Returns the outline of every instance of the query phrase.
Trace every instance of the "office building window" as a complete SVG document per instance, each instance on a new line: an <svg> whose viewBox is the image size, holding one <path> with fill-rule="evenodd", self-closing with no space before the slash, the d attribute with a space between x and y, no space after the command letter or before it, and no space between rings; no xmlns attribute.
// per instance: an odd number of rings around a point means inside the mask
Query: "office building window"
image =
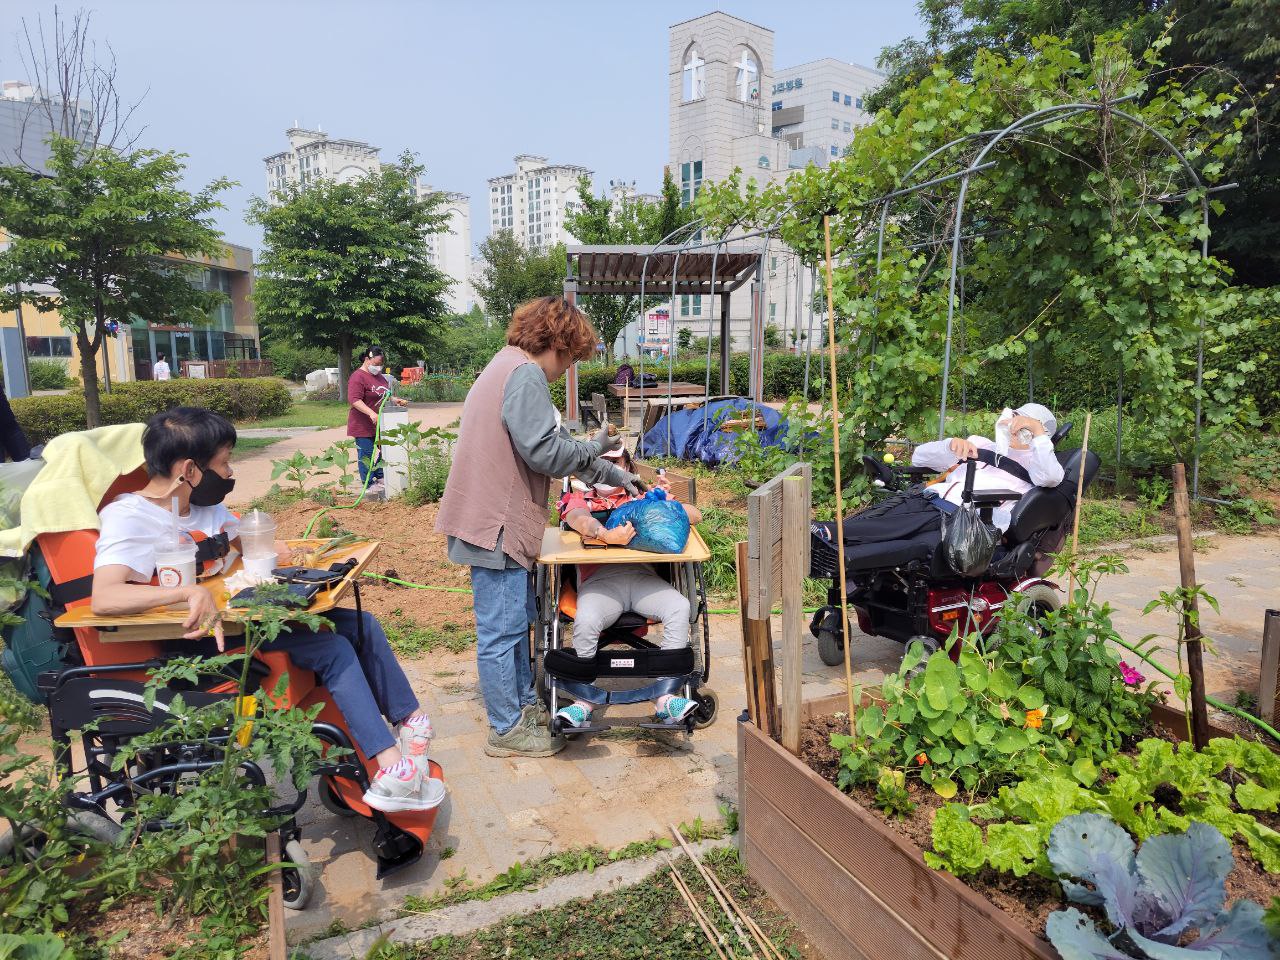
<svg viewBox="0 0 1280 960"><path fill-rule="evenodd" d="M26 341L28 355L32 357L49 358L70 358L72 354L71 338L67 336L27 336Z"/></svg>
<svg viewBox="0 0 1280 960"><path fill-rule="evenodd" d="M840 103L840 93L837 91L833 91L832 96L833 102Z"/></svg>
<svg viewBox="0 0 1280 960"><path fill-rule="evenodd" d="M843 123L842 129L844 133L851 133L851 123L847 121Z"/></svg>
<svg viewBox="0 0 1280 960"><path fill-rule="evenodd" d="M683 100L686 102L703 98L705 81L705 62L700 56L695 46L690 48L683 67Z"/></svg>
<svg viewBox="0 0 1280 960"><path fill-rule="evenodd" d="M839 119L831 119L831 129L835 130L839 130Z"/></svg>
<svg viewBox="0 0 1280 960"><path fill-rule="evenodd" d="M855 105L857 109L862 110L864 102L862 97L857 97L855 100Z"/></svg>
<svg viewBox="0 0 1280 960"><path fill-rule="evenodd" d="M851 106L851 95L844 95L844 106Z"/></svg>
<svg viewBox="0 0 1280 960"><path fill-rule="evenodd" d="M838 156L838 148L835 144L830 147L830 156Z"/></svg>
<svg viewBox="0 0 1280 960"><path fill-rule="evenodd" d="M770 259L770 268L772 271L776 271L778 263L778 259L777 256L772 256Z"/></svg>
<svg viewBox="0 0 1280 960"><path fill-rule="evenodd" d="M776 303L770 302L768 306L768 317L770 322L774 322L776 315Z"/></svg>
<svg viewBox="0 0 1280 960"><path fill-rule="evenodd" d="M770 169L770 162L769 158L765 155L760 155L758 159L758 167L766 169Z"/></svg>
<svg viewBox="0 0 1280 960"><path fill-rule="evenodd" d="M783 109L783 101L773 101L771 105L771 110L775 111Z"/></svg>
<svg viewBox="0 0 1280 960"><path fill-rule="evenodd" d="M701 296L696 296L682 295L680 299L681 303L680 310L681 316L702 316L702 309Z"/></svg>

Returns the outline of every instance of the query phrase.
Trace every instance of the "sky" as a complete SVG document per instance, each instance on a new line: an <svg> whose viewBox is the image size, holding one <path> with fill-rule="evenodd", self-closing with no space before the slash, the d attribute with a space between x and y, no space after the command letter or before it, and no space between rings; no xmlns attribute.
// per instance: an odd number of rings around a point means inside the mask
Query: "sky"
<svg viewBox="0 0 1280 960"><path fill-rule="evenodd" d="M240 183L224 193L217 223L228 240L257 248L261 233L243 220L248 200L265 193L264 157L288 148L284 131L295 124L382 147L382 158L389 161L406 148L416 153L433 187L470 195L474 244L488 234L487 178L512 172L516 154L529 153L593 169L597 191L611 179L635 180L640 191L657 191L667 154L668 26L718 9L775 31L775 68L827 57L873 66L881 48L921 31L913 0L728 0L707 2L580 0L438 2L398 0L217 0L100 0L88 3L93 38L110 44L117 58L119 86L129 102L142 98L134 127L145 127L138 145L188 154L186 187L194 190L221 176ZM17 47L21 21L51 16L54 2L5 0L0 5L0 80L27 78ZM65 0L58 6L65 16L78 8Z"/></svg>

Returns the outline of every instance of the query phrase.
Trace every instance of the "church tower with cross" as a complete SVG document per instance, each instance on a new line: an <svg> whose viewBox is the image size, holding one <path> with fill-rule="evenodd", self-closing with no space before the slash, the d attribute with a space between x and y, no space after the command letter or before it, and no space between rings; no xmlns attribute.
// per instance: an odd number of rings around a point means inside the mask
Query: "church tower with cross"
<svg viewBox="0 0 1280 960"><path fill-rule="evenodd" d="M669 33L669 167L684 196L691 198L704 181L718 181L730 175L736 166L762 181L787 170L787 144L772 137L768 92L773 86L774 31L722 12L716 12L672 26Z"/></svg>

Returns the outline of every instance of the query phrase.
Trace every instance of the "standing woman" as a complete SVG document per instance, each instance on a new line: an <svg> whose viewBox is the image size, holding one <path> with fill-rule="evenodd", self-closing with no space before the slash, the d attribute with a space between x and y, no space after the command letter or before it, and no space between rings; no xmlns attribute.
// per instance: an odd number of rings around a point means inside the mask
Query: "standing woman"
<svg viewBox="0 0 1280 960"><path fill-rule="evenodd" d="M381 347L371 346L362 353L362 363L351 375L348 382L347 398L350 406L346 434L355 440L361 488L368 494L376 497L383 492L383 470L375 465L375 440L379 406L390 391L388 381L383 375L384 352ZM404 407L408 402L400 398L391 397L392 402Z"/></svg>
<svg viewBox="0 0 1280 960"><path fill-rule="evenodd" d="M529 627L535 618L533 573L549 511L550 479L572 473L588 483L601 482L637 493L644 488L637 477L600 456L621 446L621 437L609 437L605 428L590 441L574 440L563 427L550 395L549 383L561 378L574 362L592 356L598 337L584 314L563 298L547 296L517 307L507 333L507 342L478 377L466 398L452 464L435 529L447 535L449 560L471 568L479 682L491 728L484 751L491 756L550 756L565 745L547 730L548 717L533 688L528 645Z"/></svg>

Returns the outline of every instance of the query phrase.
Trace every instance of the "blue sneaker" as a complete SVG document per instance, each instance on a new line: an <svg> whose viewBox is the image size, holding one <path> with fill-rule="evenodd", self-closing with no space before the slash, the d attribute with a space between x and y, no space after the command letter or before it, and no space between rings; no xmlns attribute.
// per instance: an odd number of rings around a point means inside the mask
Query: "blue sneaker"
<svg viewBox="0 0 1280 960"><path fill-rule="evenodd" d="M556 716L572 727L582 727L587 725L590 720L591 714L580 705L575 703L558 710Z"/></svg>
<svg viewBox="0 0 1280 960"><path fill-rule="evenodd" d="M693 700L672 695L656 713L657 718L660 722L670 725L678 724L686 718L699 705Z"/></svg>

